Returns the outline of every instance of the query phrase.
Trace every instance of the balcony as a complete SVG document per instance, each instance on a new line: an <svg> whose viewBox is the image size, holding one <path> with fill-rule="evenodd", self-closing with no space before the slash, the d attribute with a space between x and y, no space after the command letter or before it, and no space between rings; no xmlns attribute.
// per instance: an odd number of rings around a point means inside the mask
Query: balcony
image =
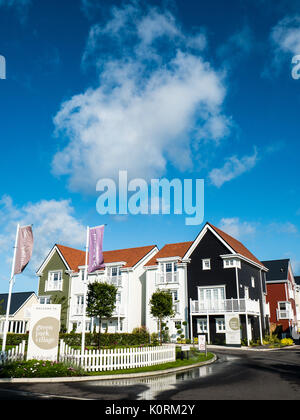
<svg viewBox="0 0 300 420"><path fill-rule="evenodd" d="M101 282L104 282L113 285L117 287L122 287L122 276L120 275L116 276L109 276L101 277Z"/></svg>
<svg viewBox="0 0 300 420"><path fill-rule="evenodd" d="M292 311L293 310L281 310L277 309L276 312L277 316L277 320L284 320L282 319L292 320L294 319L294 315Z"/></svg>
<svg viewBox="0 0 300 420"><path fill-rule="evenodd" d="M125 316L125 310L123 306L118 304L116 304L116 306L115 310L112 315L112 317ZM72 312L73 316L79 316L83 315L83 311L84 307L83 305L75 305Z"/></svg>
<svg viewBox="0 0 300 420"><path fill-rule="evenodd" d="M61 280L58 281L46 280L45 285L45 291L62 291L62 289L63 281Z"/></svg>
<svg viewBox="0 0 300 420"><path fill-rule="evenodd" d="M259 301L252 300L248 299L224 299L226 300L208 301L203 301L191 300L190 310L192 314L202 315L215 314L223 314L228 312L245 313L255 315L260 315L260 308Z"/></svg>
<svg viewBox="0 0 300 420"><path fill-rule="evenodd" d="M171 284L178 284L179 282L178 272L167 272L165 273L156 273L156 277L155 281L156 285Z"/></svg>

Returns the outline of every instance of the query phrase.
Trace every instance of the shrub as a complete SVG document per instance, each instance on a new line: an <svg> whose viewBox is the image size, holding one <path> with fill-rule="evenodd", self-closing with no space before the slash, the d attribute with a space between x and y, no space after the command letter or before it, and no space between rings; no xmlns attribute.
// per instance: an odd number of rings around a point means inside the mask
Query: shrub
<svg viewBox="0 0 300 420"><path fill-rule="evenodd" d="M139 329L139 331L134 330L134 333L105 333L101 334L100 339L100 344L102 347L125 346L145 345L150 343L150 336L148 332L144 329ZM70 346L76 346L76 347L81 345L81 339L82 335L79 333L71 334L60 334L60 338L64 340L64 342ZM98 346L98 334L92 333L86 333L85 338L85 346Z"/></svg>
<svg viewBox="0 0 300 420"><path fill-rule="evenodd" d="M75 367L64 363L45 361L30 360L28 361L16 362L12 362L7 364L0 368L0 378L20 378L24 377L29 378L58 377L81 376L85 376L86 374L84 370L78 367Z"/></svg>
<svg viewBox="0 0 300 420"><path fill-rule="evenodd" d="M281 339L280 344L284 346L289 346L294 344L294 341L290 338L283 338L285 339Z"/></svg>

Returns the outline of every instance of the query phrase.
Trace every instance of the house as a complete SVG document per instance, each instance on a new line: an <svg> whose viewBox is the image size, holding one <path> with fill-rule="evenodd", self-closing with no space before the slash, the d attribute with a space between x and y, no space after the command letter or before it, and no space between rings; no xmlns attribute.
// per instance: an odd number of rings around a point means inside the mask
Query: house
<svg viewBox="0 0 300 420"><path fill-rule="evenodd" d="M199 334L205 334L209 343L230 343L226 329L226 314L235 314L239 331L237 340L244 339L248 341L261 339L269 327L269 312L266 300L266 276L267 268L239 241L207 222L194 241L167 245L162 248L146 265L146 325L150 332L156 331L156 320L152 318L148 302L156 289L168 289L172 293L177 316L167 321L171 338L176 339L177 327L179 323L184 327L183 321L189 325L185 329L185 336L191 339Z"/></svg>
<svg viewBox="0 0 300 420"><path fill-rule="evenodd" d="M295 298L296 306L297 320L297 324L298 334L300 331L300 276L294 276L295 284Z"/></svg>
<svg viewBox="0 0 300 420"><path fill-rule="evenodd" d="M296 292L296 285L293 273L290 259L282 259L276 260L263 261L263 264L269 269L266 280L267 286L267 300L270 305L270 321L274 329L276 328L280 337L291 337L293 333L297 331Z"/></svg>
<svg viewBox="0 0 300 420"><path fill-rule="evenodd" d="M88 283L98 281L113 284L118 287L116 309L111 319L102 322L102 330L110 332L132 332L133 328L145 325L145 317L143 300L145 295L145 272L144 265L159 251L155 245L109 251L103 251L105 268L88 275ZM85 255L84 251L60 245L55 245L37 273L40 277L39 284L39 297L41 303L49 303L51 298L55 297L59 299L63 297L68 303L62 314L62 322L68 332L72 331L81 332L82 328L84 289ZM98 330L97 320L86 318L85 331Z"/></svg>
<svg viewBox="0 0 300 420"><path fill-rule="evenodd" d="M19 293L12 293L11 298L8 329L8 333L18 333L23 334L27 332L29 328L30 314L30 310L31 306L38 303L38 298L34 292L21 292ZM8 299L8 294L0 294L0 336L3 335L6 316L7 305Z"/></svg>

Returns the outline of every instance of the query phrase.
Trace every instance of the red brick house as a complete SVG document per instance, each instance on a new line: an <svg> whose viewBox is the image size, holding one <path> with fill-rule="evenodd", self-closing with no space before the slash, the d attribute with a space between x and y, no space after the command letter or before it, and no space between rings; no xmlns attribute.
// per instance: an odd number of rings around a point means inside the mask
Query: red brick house
<svg viewBox="0 0 300 420"><path fill-rule="evenodd" d="M288 337L292 337L293 331L297 333L297 319L296 300L295 296L296 290L296 285L292 269L291 263L289 259L284 259L278 260L263 261L264 266L268 268L268 271L266 276L267 296L267 301L270 306L270 324L276 324L276 331L281 338Z"/></svg>

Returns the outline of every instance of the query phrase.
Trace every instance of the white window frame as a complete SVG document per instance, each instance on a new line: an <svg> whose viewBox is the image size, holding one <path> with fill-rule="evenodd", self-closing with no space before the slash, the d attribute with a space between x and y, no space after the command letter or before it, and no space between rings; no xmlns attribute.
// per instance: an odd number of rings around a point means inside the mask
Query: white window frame
<svg viewBox="0 0 300 420"><path fill-rule="evenodd" d="M211 259L209 258L205 258L207 259L202 259L202 270L210 270L211 268Z"/></svg>
<svg viewBox="0 0 300 420"><path fill-rule="evenodd" d="M223 318L216 318L216 333L224 333L226 332L226 328L225 319Z"/></svg>
<svg viewBox="0 0 300 420"><path fill-rule="evenodd" d="M253 276L251 276L251 284L252 288L255 288L255 277Z"/></svg>
<svg viewBox="0 0 300 420"><path fill-rule="evenodd" d="M241 268L241 263L239 259L235 258L227 258L223 260L223 268L233 268L238 267L236 268Z"/></svg>
<svg viewBox="0 0 300 420"><path fill-rule="evenodd" d="M45 291L62 291L63 289L63 274L62 270L53 270L48 272L48 279L45 284ZM55 274L59 274L61 279L57 280L54 281L53 278ZM57 281L58 286L59 287L55 288L53 286L56 281Z"/></svg>
<svg viewBox="0 0 300 420"><path fill-rule="evenodd" d="M207 333L208 332L207 325L207 319L201 318L203 319L199 319L198 317L197 322L197 333L199 334L203 333Z"/></svg>
<svg viewBox="0 0 300 420"><path fill-rule="evenodd" d="M51 302L51 296L40 296L39 299L39 304L44 305L50 304ZM43 299L47 302L42 303L44 302L41 302L41 299Z"/></svg>

